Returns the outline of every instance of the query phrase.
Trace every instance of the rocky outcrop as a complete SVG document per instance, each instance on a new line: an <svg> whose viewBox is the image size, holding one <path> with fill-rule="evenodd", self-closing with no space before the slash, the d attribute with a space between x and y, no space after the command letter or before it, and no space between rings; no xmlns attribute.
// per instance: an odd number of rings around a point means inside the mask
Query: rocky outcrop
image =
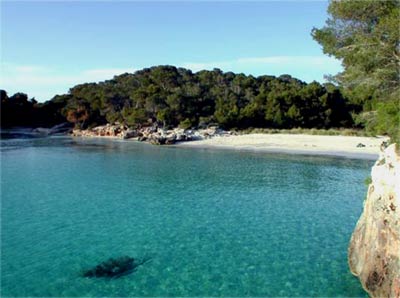
<svg viewBox="0 0 400 298"><path fill-rule="evenodd" d="M233 133L222 130L217 127L210 127L205 129L191 130L186 130L178 128L167 130L154 126L145 127L137 129L131 129L121 124L107 125L100 126L85 130L75 129L71 132L73 136L86 137L112 137L126 139L131 139L135 138L139 141L146 142L156 145L170 145L179 142L197 140L231 135Z"/></svg>
<svg viewBox="0 0 400 298"><path fill-rule="evenodd" d="M75 129L71 132L73 136L88 137L111 137L124 138L125 134L128 129L126 126L119 124L110 125L112 124L105 124L107 125L98 126L91 129L87 129L83 130L79 129Z"/></svg>
<svg viewBox="0 0 400 298"><path fill-rule="evenodd" d="M124 132L123 139L127 139L134 138L138 137L138 133L137 130L128 129Z"/></svg>
<svg viewBox="0 0 400 298"><path fill-rule="evenodd" d="M382 151L378 160L373 167L371 174L372 182L369 186L367 197L364 203L364 209L351 238L348 254L349 265L352 273L359 277L363 287L371 297L400 297L400 156L396 152L394 143Z"/></svg>

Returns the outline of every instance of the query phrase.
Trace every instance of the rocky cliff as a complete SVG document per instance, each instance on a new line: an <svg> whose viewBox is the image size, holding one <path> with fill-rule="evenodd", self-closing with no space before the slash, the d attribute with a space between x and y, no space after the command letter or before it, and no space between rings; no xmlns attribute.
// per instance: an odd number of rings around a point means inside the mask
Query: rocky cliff
<svg viewBox="0 0 400 298"><path fill-rule="evenodd" d="M400 155L396 153L394 144L382 150L379 158L373 167L371 174L372 182L369 186L367 197L364 203L364 209L351 238L348 254L350 270L354 275L358 276L364 288L371 297L400 297Z"/></svg>

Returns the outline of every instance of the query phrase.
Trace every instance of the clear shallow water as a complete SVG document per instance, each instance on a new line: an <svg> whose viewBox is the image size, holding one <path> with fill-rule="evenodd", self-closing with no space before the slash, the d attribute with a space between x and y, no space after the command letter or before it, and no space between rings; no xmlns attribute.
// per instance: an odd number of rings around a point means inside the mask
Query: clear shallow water
<svg viewBox="0 0 400 298"><path fill-rule="evenodd" d="M366 296L357 279L350 274L347 265L347 247L350 235L362 210L362 204L366 189L364 181L369 174L372 161L211 150L158 147L130 142L103 140L82 140L59 137L55 138L2 140L1 157L1 296L23 296ZM81 278L81 271L109 258L121 255L140 257L150 256L152 260L141 267L133 274L112 280Z"/></svg>

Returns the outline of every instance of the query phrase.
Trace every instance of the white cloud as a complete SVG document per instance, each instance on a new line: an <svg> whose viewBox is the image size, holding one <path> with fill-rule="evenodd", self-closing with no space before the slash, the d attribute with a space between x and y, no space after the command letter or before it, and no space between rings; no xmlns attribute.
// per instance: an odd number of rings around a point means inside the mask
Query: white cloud
<svg viewBox="0 0 400 298"><path fill-rule="evenodd" d="M50 100L54 95L66 93L72 87L77 84L88 82L97 82L109 79L116 75L128 72L131 73L136 70L132 68L99 68L82 70L74 73L70 72L65 73L54 67L48 67L37 65L21 65L6 63L2 63L0 74L0 87L5 90L10 94L17 92L24 92L40 101ZM236 59L230 60L210 62L186 62L179 65L194 71L199 71L205 69L211 70L214 68L219 68L225 71L242 72L255 75L260 75L264 74L273 75L290 74L295 77L305 81L310 81L314 80L323 81L324 74L335 74L343 69L339 61L331 57L323 56L267 56L265 57L241 57Z"/></svg>
<svg viewBox="0 0 400 298"><path fill-rule="evenodd" d="M46 68L41 66L27 65L15 65L14 68L15 72L24 73L28 73L43 72L47 70ZM7 68L12 68L12 65L8 64L4 64L3 66Z"/></svg>
<svg viewBox="0 0 400 298"><path fill-rule="evenodd" d="M326 56L269 56L267 57L261 57L241 58L237 59L237 62L242 64L251 63L274 64L304 64L319 65L323 65L327 63L341 63L337 60Z"/></svg>
<svg viewBox="0 0 400 298"><path fill-rule="evenodd" d="M86 70L82 72L82 77L87 78L93 81L99 81L112 78L113 76L125 73L131 73L135 71L134 69L124 68L106 68L104 69L94 69Z"/></svg>
<svg viewBox="0 0 400 298"><path fill-rule="evenodd" d="M308 82L315 80L320 81L324 81L324 74L335 74L343 70L339 60L326 56L302 56L277 56L255 57L243 57L232 60L219 61L213 62L186 62L181 65L194 71L199 71L204 69L211 70L214 68L219 68L225 71L242 72L255 75L261 75L265 74L278 76L282 74L289 74L295 77Z"/></svg>
<svg viewBox="0 0 400 298"><path fill-rule="evenodd" d="M51 99L54 95L66 93L72 87L77 84L88 82L97 82L113 78L113 76L128 72L133 72L136 70L132 68L114 68L88 69L73 73L62 73L58 70L54 68L34 65L19 65L7 63L3 63L1 69L0 76L1 88L6 90L10 94L17 92L22 92L27 93L29 97L34 97L40 101L45 101Z"/></svg>
<svg viewBox="0 0 400 298"><path fill-rule="evenodd" d="M182 64L182 67L190 69L193 71L197 72L198 71L207 69L208 70L216 68L231 68L229 67L233 64L232 61L222 61L218 62L208 62L202 63L190 62L186 62Z"/></svg>
<svg viewBox="0 0 400 298"><path fill-rule="evenodd" d="M208 69L218 67L231 67L247 65L261 65L259 64L268 65L305 65L320 66L333 65L340 66L340 61L336 59L326 56L268 56L266 57L247 57L224 61L199 63L195 62L189 62L183 63L183 66L191 69L195 71L203 69Z"/></svg>
<svg viewBox="0 0 400 298"><path fill-rule="evenodd" d="M287 63L297 57L289 56L271 56L269 57L257 57L245 58L241 58L237 59L237 63L245 64L250 63L257 63L270 64L274 64Z"/></svg>

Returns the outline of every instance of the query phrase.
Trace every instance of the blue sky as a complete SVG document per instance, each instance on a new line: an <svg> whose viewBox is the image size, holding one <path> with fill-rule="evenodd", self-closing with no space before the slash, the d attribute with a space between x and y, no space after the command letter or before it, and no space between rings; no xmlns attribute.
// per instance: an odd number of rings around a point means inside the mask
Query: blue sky
<svg viewBox="0 0 400 298"><path fill-rule="evenodd" d="M111 79L113 75L137 70L149 66L165 64L185 67L194 70L220 68L224 70L256 75L266 74L271 75L288 74L308 82L315 80L322 82L324 74L334 74L341 71L340 62L323 54L321 48L310 36L311 28L324 26L328 1L259 1L255 2L223 1L216 2L206 1L153 2L121 1L80 1L24 2L2 1L1 6L1 88L6 89L10 95L20 90L41 101L47 100L56 94L66 93L74 84Z"/></svg>

